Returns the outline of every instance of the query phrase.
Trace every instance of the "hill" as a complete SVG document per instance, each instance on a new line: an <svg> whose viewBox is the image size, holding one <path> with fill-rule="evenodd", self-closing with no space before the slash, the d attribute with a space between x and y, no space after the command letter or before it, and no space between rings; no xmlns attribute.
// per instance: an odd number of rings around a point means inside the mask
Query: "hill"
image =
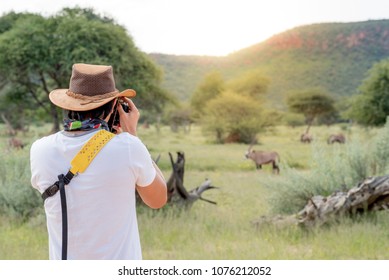
<svg viewBox="0 0 389 280"><path fill-rule="evenodd" d="M335 98L354 95L368 71L374 63L389 57L389 20L375 20L370 21L347 23L327 23L315 24L297 27L274 36L265 41L233 53L224 57L198 56L179 56L159 54L149 54L152 59L164 69L165 77L164 85L182 100L188 100L196 87L208 71L219 71L226 79L230 79L248 70L259 69L271 80L268 97L274 101L283 100L284 96L291 90L302 89L309 87L323 87Z"/></svg>
<svg viewBox="0 0 389 280"><path fill-rule="evenodd" d="M215 70L219 70L222 66L225 59L224 57L200 56L182 56L153 53L149 55L153 61L163 69L164 73L164 80L163 85L182 101L187 100L193 92L198 84L207 72Z"/></svg>

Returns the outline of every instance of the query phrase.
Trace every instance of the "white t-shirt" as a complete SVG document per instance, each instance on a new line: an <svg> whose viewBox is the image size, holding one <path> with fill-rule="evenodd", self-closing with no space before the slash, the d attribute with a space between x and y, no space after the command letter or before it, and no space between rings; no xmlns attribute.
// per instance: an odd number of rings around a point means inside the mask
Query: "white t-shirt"
<svg viewBox="0 0 389 280"><path fill-rule="evenodd" d="M136 212L135 185L144 186L151 184L156 175L156 171L152 164L152 160L146 147L138 138L127 133L121 133L110 140L97 155L85 171L72 179L69 185L65 187L66 191L68 218L68 259L142 259ZM79 136L72 136L67 133L59 132L35 141L31 148L30 155L32 176L31 180L32 186L41 193L59 179L58 174L66 174L70 167L70 162L83 146L97 131L95 131ZM49 253L50 259L61 259L62 241L62 224L60 194L58 191L54 196L46 199L44 204L47 220L47 225L49 237Z"/></svg>

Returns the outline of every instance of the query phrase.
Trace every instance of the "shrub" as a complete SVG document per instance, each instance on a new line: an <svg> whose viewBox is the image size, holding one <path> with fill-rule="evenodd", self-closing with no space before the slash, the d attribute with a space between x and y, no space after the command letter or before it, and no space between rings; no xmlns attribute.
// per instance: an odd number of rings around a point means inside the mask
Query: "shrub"
<svg viewBox="0 0 389 280"><path fill-rule="evenodd" d="M221 93L221 95L213 99L207 104L205 112L202 118L202 122L204 131L214 133L216 138L216 142L221 143L230 142L251 143L257 133L263 130L267 125L267 120L261 103L253 98L245 96L241 96L236 93L231 91Z"/></svg>
<svg viewBox="0 0 389 280"><path fill-rule="evenodd" d="M0 180L0 213L9 216L27 219L36 214L43 209L42 204L42 200L40 197L38 192L31 187L30 178L31 174L29 164L28 155L26 155L26 151L13 151L15 152L0 151L2 160L0 163L0 171L1 175Z"/></svg>
<svg viewBox="0 0 389 280"><path fill-rule="evenodd" d="M389 172L389 118L388 118L385 125L382 130L378 133L373 142L374 146L371 153L372 157L372 169L375 175L381 175L385 174Z"/></svg>

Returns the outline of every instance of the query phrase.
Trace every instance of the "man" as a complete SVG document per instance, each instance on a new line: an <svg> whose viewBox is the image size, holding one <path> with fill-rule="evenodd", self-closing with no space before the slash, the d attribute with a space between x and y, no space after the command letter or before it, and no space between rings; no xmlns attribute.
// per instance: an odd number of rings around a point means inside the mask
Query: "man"
<svg viewBox="0 0 389 280"><path fill-rule="evenodd" d="M52 103L67 111L68 118L64 122L64 130L35 141L31 148L30 155L32 177L31 184L46 198L44 202L49 238L49 259L61 259L63 226L60 191L49 197L47 189L57 181L59 174L66 174L74 157L89 140L102 129L115 131L116 135L104 145L83 173L77 174L65 187L67 211L67 259L142 259L136 212L136 190L146 205L152 208L161 208L167 202L167 191L165 179L158 167L154 164L146 147L137 136L137 125L140 113L130 98L136 95L135 90L129 89L120 92L115 88L112 66L81 64L73 65L69 88L53 90L49 96ZM121 123L111 123L115 114L119 115ZM128 109L124 109L122 103L125 103Z"/></svg>

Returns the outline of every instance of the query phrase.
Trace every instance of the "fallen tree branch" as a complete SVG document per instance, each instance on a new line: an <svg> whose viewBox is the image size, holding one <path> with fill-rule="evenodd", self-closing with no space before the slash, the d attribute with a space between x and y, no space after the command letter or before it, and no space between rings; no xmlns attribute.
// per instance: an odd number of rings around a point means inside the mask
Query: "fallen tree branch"
<svg viewBox="0 0 389 280"><path fill-rule="evenodd" d="M257 227L267 223L272 223L276 225L288 225L295 224L306 227L319 226L327 223L332 220L336 219L343 216L353 216L357 214L375 211L385 210L389 209L389 175L384 176L368 178L346 192L341 191L335 192L329 196L325 197L318 195L309 199L305 207L295 215L270 217L263 216L253 222Z"/></svg>
<svg viewBox="0 0 389 280"><path fill-rule="evenodd" d="M208 202L212 204L216 204L216 202L203 198L202 195L206 190L217 188L211 184L211 180L207 179L199 186L189 191L184 187L184 180L185 160L185 156L183 152L177 152L177 159L174 163L173 157L171 153L169 153L173 171L167 182L168 196L168 202L175 203L179 203L187 205L190 205L197 200L202 200Z"/></svg>

